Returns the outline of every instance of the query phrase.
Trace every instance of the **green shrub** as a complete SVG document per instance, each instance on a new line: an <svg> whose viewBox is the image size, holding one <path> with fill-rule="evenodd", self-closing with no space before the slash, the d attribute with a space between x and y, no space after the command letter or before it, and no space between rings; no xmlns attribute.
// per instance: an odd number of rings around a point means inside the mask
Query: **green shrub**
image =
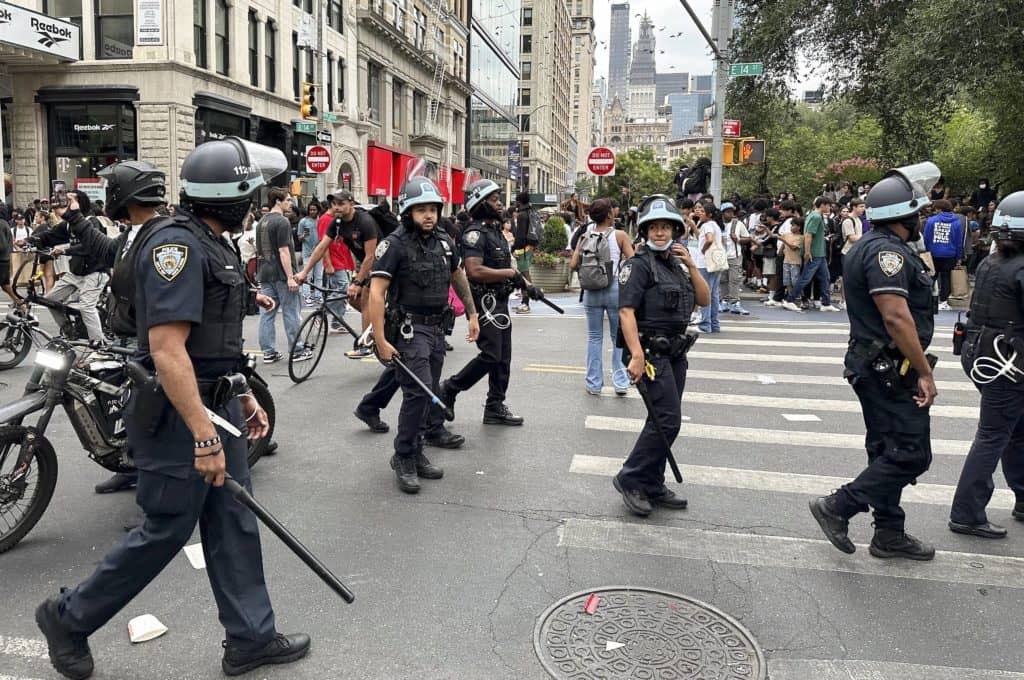
<svg viewBox="0 0 1024 680"><path fill-rule="evenodd" d="M565 222L560 216L552 216L545 223L541 242L539 250L548 253L562 253L568 246L568 239L565 232Z"/></svg>

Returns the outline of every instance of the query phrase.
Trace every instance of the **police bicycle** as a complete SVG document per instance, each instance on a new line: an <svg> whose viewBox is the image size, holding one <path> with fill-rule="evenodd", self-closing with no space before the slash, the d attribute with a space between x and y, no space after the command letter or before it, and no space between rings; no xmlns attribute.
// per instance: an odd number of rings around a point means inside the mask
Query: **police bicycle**
<svg viewBox="0 0 1024 680"><path fill-rule="evenodd" d="M322 357L325 348L331 320L341 326L354 338L360 336L343 318L327 305L344 302L349 298L343 290L323 288L307 282L306 285L322 294L322 302L303 322L289 351L288 369L291 380L297 384L304 381L312 374ZM297 358L307 350L312 351L312 357L300 360Z"/></svg>

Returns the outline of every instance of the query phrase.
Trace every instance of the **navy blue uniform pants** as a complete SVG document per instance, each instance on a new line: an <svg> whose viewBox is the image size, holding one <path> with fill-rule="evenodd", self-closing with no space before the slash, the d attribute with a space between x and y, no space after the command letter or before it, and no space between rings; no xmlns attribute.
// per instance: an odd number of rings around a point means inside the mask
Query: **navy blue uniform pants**
<svg viewBox="0 0 1024 680"><path fill-rule="evenodd" d="M430 409L434 408L428 395L401 369L395 369L395 374L403 393L403 399L399 415L398 430L394 442L395 453L400 457L412 457L423 450L423 438L430 426ZM419 324L413 324L413 339L399 338L395 345L400 354L402 363L436 394L445 356L445 336L442 327Z"/></svg>
<svg viewBox="0 0 1024 680"><path fill-rule="evenodd" d="M276 634L274 615L265 584L257 519L248 509L236 502L226 489L211 487L193 468L184 477L140 469L137 490L137 501L145 514L142 524L130 532L103 560L91 576L75 588L65 592L61 608L62 619L74 633L89 635L104 625L142 591L186 545L198 521L209 579L228 642L243 648L256 648L269 642ZM246 439L230 437L220 430L226 455L228 473L251 491L247 459ZM222 414L236 424L241 422L241 406L234 400ZM160 439L159 433L146 442Z"/></svg>
<svg viewBox="0 0 1024 680"><path fill-rule="evenodd" d="M649 359L656 371L654 381L643 376L652 402L654 413L648 415L645 425L618 475L620 485L625 489L642 491L650 497L662 495L665 491L665 469L668 456L659 427L670 443L675 441L681 426L681 399L684 391L688 364L685 356L674 360L667 357L653 357Z"/></svg>
<svg viewBox="0 0 1024 680"><path fill-rule="evenodd" d="M914 391L899 387L887 390L875 372L858 356L848 352L846 356L846 374L861 404L866 428L865 444L868 458L868 467L852 481L836 492L837 511L846 519L872 508L875 528L903 531L905 514L900 505L902 490L930 468L932 456L930 441L930 417L928 408L919 408L913 400Z"/></svg>
<svg viewBox="0 0 1024 680"><path fill-rule="evenodd" d="M400 387L394 366L387 366L374 386L362 399L356 409L365 416L379 415L380 411L386 408Z"/></svg>
<svg viewBox="0 0 1024 680"><path fill-rule="evenodd" d="M488 377L489 386L486 403L486 407L497 407L504 403L510 379L511 367L512 334L507 297L497 297L492 310L482 305L484 301L474 294L474 301L480 313L480 332L477 344L480 353L466 365L459 373L449 378L448 383L458 391L465 391L471 388L485 376ZM484 313L486 308L490 315Z"/></svg>
<svg viewBox="0 0 1024 680"><path fill-rule="evenodd" d="M975 438L964 464L952 505L950 519L955 522L973 525L983 524L988 521L985 510L994 490L993 476L997 463L1001 461L1003 474L1018 500L1024 500L1024 384L1015 384L1005 378L1000 378L991 383L979 386L981 397L980 418Z"/></svg>

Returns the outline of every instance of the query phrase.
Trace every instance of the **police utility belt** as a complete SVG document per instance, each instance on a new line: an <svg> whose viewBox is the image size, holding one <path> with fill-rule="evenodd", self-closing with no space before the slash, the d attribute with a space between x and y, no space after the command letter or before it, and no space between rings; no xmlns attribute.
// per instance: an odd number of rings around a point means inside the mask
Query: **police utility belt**
<svg viewBox="0 0 1024 680"><path fill-rule="evenodd" d="M869 342L855 339L850 339L848 346L849 351L865 361L885 388L891 390L899 388L912 389L916 386L918 376L917 371L913 369L910 360L902 355L893 343L886 344L876 339ZM935 355L928 353L924 356L933 369L936 365L939 358Z"/></svg>
<svg viewBox="0 0 1024 680"><path fill-rule="evenodd" d="M172 406L161 385L157 375L136 361L129 361L127 366L135 397L135 402L133 418L136 424L149 434L154 434L162 425L167 409ZM249 392L248 381L244 373L235 372L213 379L197 379L198 390L203 404L210 409L215 411L224 407L233 399Z"/></svg>
<svg viewBox="0 0 1024 680"><path fill-rule="evenodd" d="M451 306L446 306L439 309L394 306L387 309L385 313L385 335L389 342L393 343L400 337L405 340L411 340L414 336L414 325L418 324L423 325L441 327L447 332L454 328L455 314Z"/></svg>
<svg viewBox="0 0 1024 680"><path fill-rule="evenodd" d="M504 282L485 284L477 284L471 283L471 291L476 295L481 297L487 294L491 294L498 298L508 298L517 288L513 282L510 280Z"/></svg>
<svg viewBox="0 0 1024 680"><path fill-rule="evenodd" d="M699 334L693 331L687 331L679 333L647 332L640 330L639 335L640 343L644 350L645 354L648 358L659 358L664 357L674 360L686 356L699 337ZM628 355L628 346L625 351Z"/></svg>

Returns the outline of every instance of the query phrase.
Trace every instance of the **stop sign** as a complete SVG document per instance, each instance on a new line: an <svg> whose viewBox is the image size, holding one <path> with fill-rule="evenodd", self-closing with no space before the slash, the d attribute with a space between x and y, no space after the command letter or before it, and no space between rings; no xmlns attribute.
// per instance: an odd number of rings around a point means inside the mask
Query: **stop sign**
<svg viewBox="0 0 1024 680"><path fill-rule="evenodd" d="M613 176L615 173L615 155L613 151L606 147L597 147L590 151L587 158L587 166L590 173L597 176Z"/></svg>
<svg viewBox="0 0 1024 680"><path fill-rule="evenodd" d="M331 157L330 150L326 147L320 145L306 146L306 163L307 171L313 173L324 173L329 170L331 163Z"/></svg>

